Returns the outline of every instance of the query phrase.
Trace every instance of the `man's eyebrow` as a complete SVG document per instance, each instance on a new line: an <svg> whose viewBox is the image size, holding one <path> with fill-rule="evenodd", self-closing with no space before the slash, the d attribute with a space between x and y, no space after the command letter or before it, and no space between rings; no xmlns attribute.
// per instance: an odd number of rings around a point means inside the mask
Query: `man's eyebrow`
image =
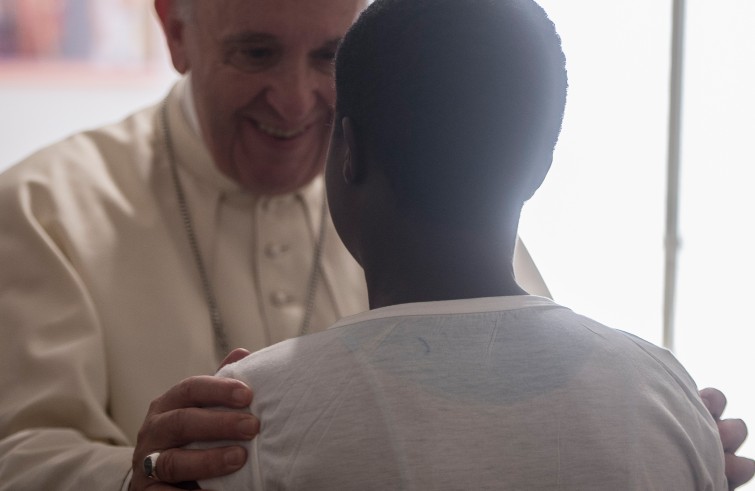
<svg viewBox="0 0 755 491"><path fill-rule="evenodd" d="M340 43L342 41L342 37L335 37L337 38L333 38L326 41L322 44L322 47L329 47L327 48L333 47L337 47Z"/></svg>
<svg viewBox="0 0 755 491"><path fill-rule="evenodd" d="M275 36L266 33L249 31L250 32L243 32L231 35L223 40L227 43L241 43L264 42L276 42L277 38Z"/></svg>
<svg viewBox="0 0 755 491"><path fill-rule="evenodd" d="M261 32L255 32L252 31L248 32L242 32L228 36L223 42L231 44L238 43L251 43L274 42L279 42L278 38L274 35ZM325 41L320 48L335 48L340 44L342 37L338 37L332 38Z"/></svg>

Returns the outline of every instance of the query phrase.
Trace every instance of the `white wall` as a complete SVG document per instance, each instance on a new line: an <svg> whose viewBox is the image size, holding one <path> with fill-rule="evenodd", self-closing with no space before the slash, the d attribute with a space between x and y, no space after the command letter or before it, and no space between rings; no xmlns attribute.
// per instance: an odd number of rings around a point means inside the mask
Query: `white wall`
<svg viewBox="0 0 755 491"><path fill-rule="evenodd" d="M720 0L709 2L689 1L689 42L687 56L688 75L685 93L685 116L681 197L681 223L682 248L680 252L677 355L701 385L714 385L724 390L729 399L729 415L749 421L751 432L755 432L755 394L752 374L755 367L755 324L750 303L755 296L755 150L752 144L755 138L755 3L750 0ZM743 454L755 457L755 433L742 449ZM741 489L755 489L754 482Z"/></svg>
<svg viewBox="0 0 755 491"><path fill-rule="evenodd" d="M565 120L551 172L542 188L526 207L521 224L521 233L543 273L557 301L609 325L635 333L652 342L660 343L663 272L663 220L668 92L668 60L667 39L670 34L670 12L667 1L637 0L621 4L599 0L541 1L558 27L566 56L570 83Z"/></svg>
<svg viewBox="0 0 755 491"><path fill-rule="evenodd" d="M166 93L175 76L170 75L156 76L139 81L132 86L103 86L92 84L88 87L74 86L60 87L41 85L30 87L17 84L3 86L0 81L0 133L2 140L0 147L0 171L41 146L58 140L76 131L116 121L137 108L159 101Z"/></svg>
<svg viewBox="0 0 755 491"><path fill-rule="evenodd" d="M130 2L104 0L95 2L76 2L68 6L68 13L73 5L77 15L72 25L66 28L87 39L96 39L85 62L72 57L62 63L51 54L64 50L63 46L38 40L47 38L44 30L51 27L41 20L71 20L75 17L53 15L50 10L54 5L36 5L37 9L47 14L37 23L22 26L29 38L39 39L24 49L28 51L25 59L0 58L0 171L39 147L60 139L73 132L116 121L135 109L159 101L177 75L173 72L151 0L134 0ZM22 11L10 5L7 11L0 13L13 17ZM92 30L82 29L87 24Z"/></svg>
<svg viewBox="0 0 755 491"><path fill-rule="evenodd" d="M662 338L663 236L671 8L671 0L634 0L630 2L606 2L602 0L541 0L561 31L570 77L570 92L562 137L557 149L552 174L524 212L520 231L558 301L614 327L630 331L658 344ZM716 386L730 398L725 416L744 418L755 429L755 393L752 388L754 325L749 303L755 292L755 219L755 159L752 143L755 133L755 4L750 0L719 0L715 2L687 1L687 48L684 97L680 219L682 245L679 258L675 353L701 387ZM750 438L741 449L741 454L755 457L755 439ZM755 489L753 482L739 489Z"/></svg>

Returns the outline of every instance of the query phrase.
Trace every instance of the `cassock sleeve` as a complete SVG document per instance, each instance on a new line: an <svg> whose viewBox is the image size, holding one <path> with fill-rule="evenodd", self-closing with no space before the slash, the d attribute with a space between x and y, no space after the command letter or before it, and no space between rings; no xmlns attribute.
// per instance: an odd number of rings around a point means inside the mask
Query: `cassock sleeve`
<svg viewBox="0 0 755 491"><path fill-rule="evenodd" d="M20 184L12 169L0 178L0 366L0 490L42 489L71 490L120 489L131 465L132 448L128 446L128 439L108 415L108 374L101 326L85 283L66 251L66 235L77 231L65 231L59 220L49 189L55 179L29 179Z"/></svg>

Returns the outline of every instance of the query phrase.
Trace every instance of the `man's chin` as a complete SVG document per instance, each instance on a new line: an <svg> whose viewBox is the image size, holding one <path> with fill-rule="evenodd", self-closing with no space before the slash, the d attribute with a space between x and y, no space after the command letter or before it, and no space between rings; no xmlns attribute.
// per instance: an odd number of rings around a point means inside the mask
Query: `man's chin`
<svg viewBox="0 0 755 491"><path fill-rule="evenodd" d="M287 169L289 170L271 168L268 172L253 174L246 174L240 175L236 181L246 190L255 194L266 195L278 195L292 193L308 185L319 173L308 169Z"/></svg>

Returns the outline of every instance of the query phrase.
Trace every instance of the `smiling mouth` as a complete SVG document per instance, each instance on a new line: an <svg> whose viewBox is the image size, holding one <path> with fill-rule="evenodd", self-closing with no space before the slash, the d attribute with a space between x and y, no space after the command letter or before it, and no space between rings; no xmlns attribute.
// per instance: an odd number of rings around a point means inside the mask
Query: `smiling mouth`
<svg viewBox="0 0 755 491"><path fill-rule="evenodd" d="M256 121L254 121L256 127L262 132L266 134L275 138L282 139L293 139L303 134L307 130L308 126L303 127L291 130L286 130L270 125Z"/></svg>

